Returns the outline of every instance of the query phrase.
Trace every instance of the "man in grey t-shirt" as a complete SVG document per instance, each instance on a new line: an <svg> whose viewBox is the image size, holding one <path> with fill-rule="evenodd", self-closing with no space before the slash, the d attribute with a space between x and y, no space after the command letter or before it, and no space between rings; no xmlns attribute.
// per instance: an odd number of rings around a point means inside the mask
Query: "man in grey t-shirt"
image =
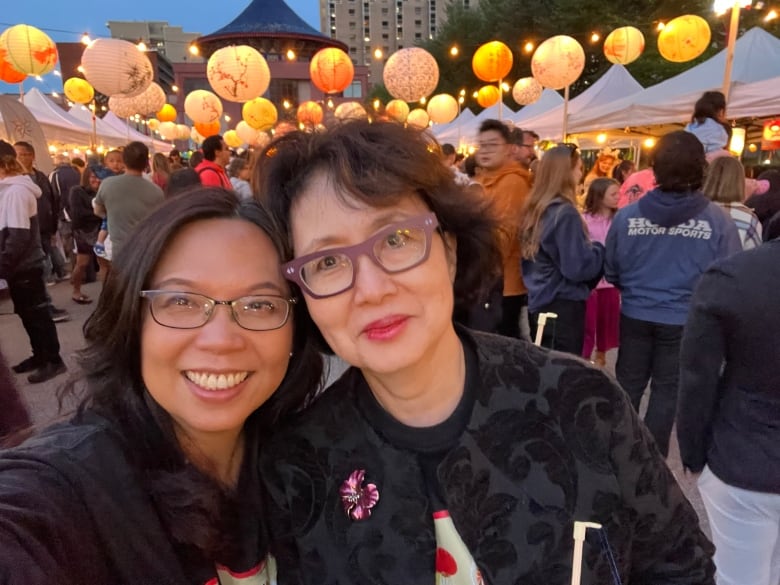
<svg viewBox="0 0 780 585"><path fill-rule="evenodd" d="M122 152L125 169L125 174L107 178L101 183L93 203L96 215L107 218L108 231L112 242L112 261L117 260L124 242L136 224L140 221L164 200L164 194L158 186L144 178L143 174L148 164L149 152L147 146L140 142L130 142Z"/></svg>

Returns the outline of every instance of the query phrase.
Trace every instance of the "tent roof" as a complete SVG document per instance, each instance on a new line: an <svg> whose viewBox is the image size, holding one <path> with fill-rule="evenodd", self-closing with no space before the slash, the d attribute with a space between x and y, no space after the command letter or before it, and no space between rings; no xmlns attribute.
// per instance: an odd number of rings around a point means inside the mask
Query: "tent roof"
<svg viewBox="0 0 780 585"><path fill-rule="evenodd" d="M450 143L458 147L462 133L462 129L466 123L475 118L475 114L468 108L465 108L455 120L447 124L435 125L430 130L440 144Z"/></svg>
<svg viewBox="0 0 780 585"><path fill-rule="evenodd" d="M564 100L562 96L556 91L551 89L544 89L540 97L537 101L522 108L511 118L512 122L517 126L522 126L526 120L536 117L558 106L563 104Z"/></svg>
<svg viewBox="0 0 780 585"><path fill-rule="evenodd" d="M326 38L322 33L309 25L299 16L282 0L253 0L234 20L220 29L208 35L210 37L229 34L274 33L282 33L314 36Z"/></svg>
<svg viewBox="0 0 780 585"><path fill-rule="evenodd" d="M173 143L155 139L151 136L142 133L131 127L124 121L115 115L113 112L110 111L104 116L103 121L121 135L126 136L126 142L134 140L139 141L151 146L152 152L161 152L166 153L173 148Z"/></svg>

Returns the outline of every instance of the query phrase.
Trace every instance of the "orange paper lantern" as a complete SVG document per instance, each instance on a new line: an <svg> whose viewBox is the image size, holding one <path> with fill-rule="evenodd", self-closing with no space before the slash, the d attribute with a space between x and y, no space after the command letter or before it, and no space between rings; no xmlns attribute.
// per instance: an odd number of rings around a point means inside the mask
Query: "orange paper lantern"
<svg viewBox="0 0 780 585"><path fill-rule="evenodd" d="M273 103L264 98L256 98L245 103L242 108L242 118L249 126L256 130L269 130L276 123L278 116L277 110Z"/></svg>
<svg viewBox="0 0 780 585"><path fill-rule="evenodd" d="M63 85L63 90L67 98L73 102L81 104L85 104L91 101L94 96L94 90L90 84L84 79L77 77L73 77L66 80Z"/></svg>
<svg viewBox="0 0 780 585"><path fill-rule="evenodd" d="M430 119L425 109L417 108L412 110L407 117L406 124L414 128L420 129L424 129L428 126Z"/></svg>
<svg viewBox="0 0 780 585"><path fill-rule="evenodd" d="M195 123L194 126L198 133L205 138L219 134L221 129L221 125L219 120L215 120L215 121L203 123Z"/></svg>
<svg viewBox="0 0 780 585"><path fill-rule="evenodd" d="M565 35L558 35L545 40L536 50L532 58L531 65L533 76L542 86L554 89L562 89L576 81L582 73L585 63L585 53L580 43L573 38Z"/></svg>
<svg viewBox="0 0 780 585"><path fill-rule="evenodd" d="M513 65L513 55L510 49L503 43L499 41L491 41L480 46L475 53L472 59L472 68L474 73L480 80L488 82L496 82L502 79L508 75Z"/></svg>
<svg viewBox="0 0 780 585"><path fill-rule="evenodd" d="M683 63L694 59L703 53L709 45L711 38L711 31L708 22L697 15L684 15L671 20L658 35L658 49L662 57L672 62Z"/></svg>
<svg viewBox="0 0 780 585"><path fill-rule="evenodd" d="M395 99L392 100L386 105L385 112L387 116L401 123L404 123L410 111L408 104L404 100Z"/></svg>
<svg viewBox="0 0 780 585"><path fill-rule="evenodd" d="M301 103L297 110L297 119L299 123L311 126L315 126L321 123L323 119L323 109L319 104L313 101L308 101Z"/></svg>
<svg viewBox="0 0 780 585"><path fill-rule="evenodd" d="M223 107L221 102L215 94L206 90L193 90L185 97L184 108L185 112L194 123L206 124L218 121L223 112Z"/></svg>
<svg viewBox="0 0 780 585"><path fill-rule="evenodd" d="M319 50L312 58L310 65L310 75L312 83L320 90L327 94L342 92L351 84L354 76L354 66L348 55L340 49L331 47Z"/></svg>
<svg viewBox="0 0 780 585"><path fill-rule="evenodd" d="M255 49L246 45L224 47L214 52L209 59L207 66L207 77L210 84L215 93L225 100L236 102L245 102L261 95L267 90L271 79L270 69L264 57Z"/></svg>
<svg viewBox="0 0 780 585"><path fill-rule="evenodd" d="M603 51L607 60L614 64L618 64L627 65L635 61L643 53L645 46L645 41L644 36L640 30L631 26L627 26L613 30L607 37L604 42Z"/></svg>
<svg viewBox="0 0 780 585"><path fill-rule="evenodd" d="M48 35L39 29L25 24L19 24L6 29L0 36L0 46L5 52L5 60L17 71L26 75L43 75L53 71L58 61L58 55L56 45Z"/></svg>
<svg viewBox="0 0 780 585"><path fill-rule="evenodd" d="M156 115L156 118L162 122L171 122L176 120L177 114L175 107L170 104L166 103L160 110Z"/></svg>
<svg viewBox="0 0 780 585"><path fill-rule="evenodd" d="M490 107L498 102L500 98L500 91L496 86L490 85L482 86L478 91L477 100L478 104L484 108Z"/></svg>
<svg viewBox="0 0 780 585"><path fill-rule="evenodd" d="M426 109L431 121L437 124L445 124L451 122L457 117L459 110L459 105L456 99L452 96L448 94L439 94L432 97L428 102Z"/></svg>

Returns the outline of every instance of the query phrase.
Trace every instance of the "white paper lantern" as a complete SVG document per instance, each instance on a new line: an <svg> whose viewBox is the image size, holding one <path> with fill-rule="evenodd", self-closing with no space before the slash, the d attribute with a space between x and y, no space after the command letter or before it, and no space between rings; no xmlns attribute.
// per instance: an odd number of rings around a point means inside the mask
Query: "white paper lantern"
<svg viewBox="0 0 780 585"><path fill-rule="evenodd" d="M164 90L156 82L152 82L147 89L137 96L131 98L135 107L137 113L143 116L153 115L161 109L166 103L166 96Z"/></svg>
<svg viewBox="0 0 780 585"><path fill-rule="evenodd" d="M190 134L190 139L197 144L201 144L205 139L195 128L192 128Z"/></svg>
<svg viewBox="0 0 780 585"><path fill-rule="evenodd" d="M253 146L258 148L262 148L266 146L270 142L271 138L270 138L269 134L263 131L258 131L257 137Z"/></svg>
<svg viewBox="0 0 780 585"><path fill-rule="evenodd" d="M518 80L514 85L512 91L512 95L515 101L520 105L528 105L534 103L541 97L543 91L543 87L534 77L526 77Z"/></svg>
<svg viewBox="0 0 780 585"><path fill-rule="evenodd" d="M429 125L430 119L426 110L420 108L416 108L409 113L406 120L407 125L419 129L424 129Z"/></svg>
<svg viewBox="0 0 780 585"><path fill-rule="evenodd" d="M215 51L209 59L207 67L207 79L217 95L226 100L236 102L245 102L262 95L268 88L271 77L269 66L263 56L255 49L246 45L224 47Z"/></svg>
<svg viewBox="0 0 780 585"><path fill-rule="evenodd" d="M334 112L335 117L340 120L361 119L365 119L367 115L366 111L361 104L353 101L348 102L343 102L337 106Z"/></svg>
<svg viewBox="0 0 780 585"><path fill-rule="evenodd" d="M576 81L582 73L585 63L585 53L580 43L573 38L565 35L558 35L545 40L536 50L532 58L531 65L533 76L542 86L554 89L562 89Z"/></svg>
<svg viewBox="0 0 780 585"><path fill-rule="evenodd" d="M384 67L383 78L387 90L395 98L410 102L415 102L431 94L439 83L439 69L434 57L422 48L413 47L402 49L391 55Z"/></svg>
<svg viewBox="0 0 780 585"><path fill-rule="evenodd" d="M158 127L158 131L161 137L165 140L175 140L177 137L177 127L176 123L172 122L161 122Z"/></svg>
<svg viewBox="0 0 780 585"><path fill-rule="evenodd" d="M459 105L456 99L452 96L448 94L438 94L429 100L426 109L431 121L438 124L445 124L451 122L457 117L459 110Z"/></svg>
<svg viewBox="0 0 780 585"><path fill-rule="evenodd" d="M194 90L188 94L185 99L184 108L185 112L194 123L200 123L204 124L213 122L219 120L223 112L223 107L221 102L215 94L206 90Z"/></svg>
<svg viewBox="0 0 780 585"><path fill-rule="evenodd" d="M241 140L245 143L251 145L255 144L258 138L259 131L253 128L246 122L242 120L238 122L235 129L236 133Z"/></svg>
<svg viewBox="0 0 780 585"><path fill-rule="evenodd" d="M108 107L115 115L121 118L128 118L138 113L134 102L133 98L129 98L117 96L111 96L108 101Z"/></svg>
<svg viewBox="0 0 780 585"><path fill-rule="evenodd" d="M154 72L149 58L132 43L119 39L96 39L85 48L82 57L81 64L85 78L89 81L96 90L108 96L134 97L141 93L152 83Z"/></svg>
<svg viewBox="0 0 780 585"><path fill-rule="evenodd" d="M176 124L176 139L181 140L187 140L190 136L191 132L191 128L185 124Z"/></svg>

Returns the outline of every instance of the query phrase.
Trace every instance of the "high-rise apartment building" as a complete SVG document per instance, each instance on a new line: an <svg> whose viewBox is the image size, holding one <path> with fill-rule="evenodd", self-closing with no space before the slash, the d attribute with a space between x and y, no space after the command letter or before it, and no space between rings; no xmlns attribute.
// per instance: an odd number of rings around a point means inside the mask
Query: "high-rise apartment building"
<svg viewBox="0 0 780 585"><path fill-rule="evenodd" d="M478 5L479 0L320 0L320 28L323 33L344 43L349 47L349 55L355 64L370 66L370 84L381 83L383 66L387 58L398 49L415 46L423 41L434 37L446 19L446 9L450 4L459 3L468 9Z"/></svg>
<svg viewBox="0 0 780 585"><path fill-rule="evenodd" d="M106 25L110 30L112 38L118 38L134 42L144 41L151 51L152 50L164 56L171 63L194 62L202 62L202 58L189 53L189 45L202 34L198 32L184 32L181 26L173 26L164 21L109 21Z"/></svg>

